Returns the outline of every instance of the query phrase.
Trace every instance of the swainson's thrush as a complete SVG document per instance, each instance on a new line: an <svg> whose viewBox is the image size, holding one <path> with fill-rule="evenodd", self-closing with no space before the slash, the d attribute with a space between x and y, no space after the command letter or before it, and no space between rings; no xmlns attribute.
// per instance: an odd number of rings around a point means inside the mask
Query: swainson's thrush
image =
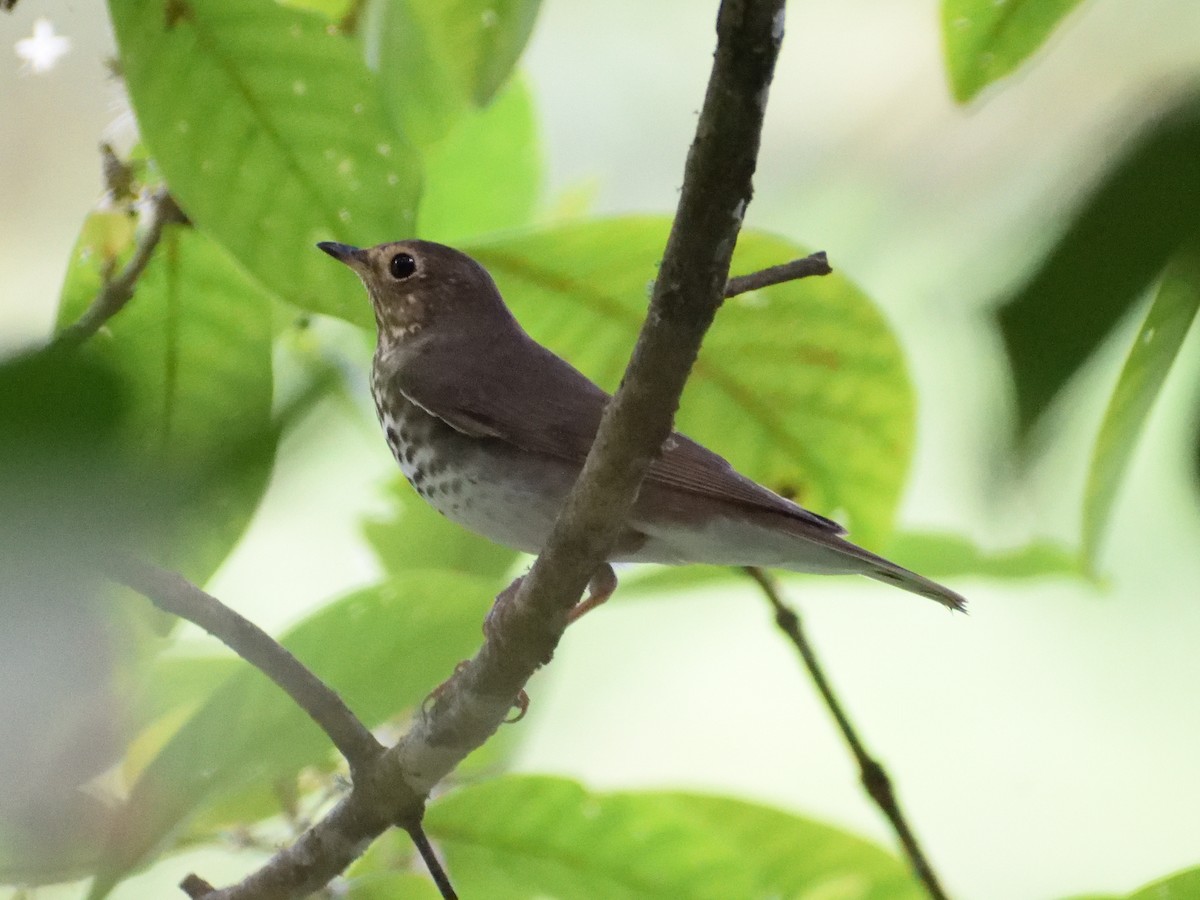
<svg viewBox="0 0 1200 900"><path fill-rule="evenodd" d="M379 329L371 385L379 419L396 460L416 491L443 515L492 541L532 554L539 552L590 449L609 395L562 359L532 339L511 315L489 273L471 257L444 245L414 239L361 249L330 241L317 246L355 271L368 290ZM819 574L862 574L961 610L966 604L957 593L844 540L839 524L806 510L736 472L725 459L675 432L647 473L626 529L609 561L771 567ZM617 583L605 565L579 612L605 600Z"/></svg>

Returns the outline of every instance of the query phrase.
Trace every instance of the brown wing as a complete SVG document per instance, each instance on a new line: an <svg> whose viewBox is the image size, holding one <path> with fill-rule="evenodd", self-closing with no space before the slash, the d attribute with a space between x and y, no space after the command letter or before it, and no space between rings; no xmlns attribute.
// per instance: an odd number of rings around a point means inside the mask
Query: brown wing
<svg viewBox="0 0 1200 900"><path fill-rule="evenodd" d="M459 431L478 437L502 440L521 448L583 465L610 396L572 366L521 332L517 341L506 337L483 352L463 353L443 344L412 355L394 375L394 384L408 399ZM738 473L726 460L676 431L665 444L661 456L652 463L646 479L670 488L792 517L831 534L845 533L839 524L802 508Z"/></svg>

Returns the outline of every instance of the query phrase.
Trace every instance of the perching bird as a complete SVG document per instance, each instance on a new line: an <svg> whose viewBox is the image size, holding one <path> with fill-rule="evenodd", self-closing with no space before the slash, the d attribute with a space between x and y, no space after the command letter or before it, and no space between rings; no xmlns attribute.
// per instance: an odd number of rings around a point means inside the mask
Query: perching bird
<svg viewBox="0 0 1200 900"><path fill-rule="evenodd" d="M609 395L561 358L533 340L510 313L489 273L472 258L445 245L413 239L362 249L327 241L318 247L354 270L368 290L379 329L371 382L378 418L403 473L423 498L447 518L499 544L530 553L539 553L590 449ZM726 460L679 433L673 433L648 471L627 524L609 561L768 567L822 574L861 574L935 600L956 611L966 607L961 595L845 540L843 527L786 499L736 472ZM590 597L576 608L576 616L605 600L617 583L607 564L592 581Z"/></svg>

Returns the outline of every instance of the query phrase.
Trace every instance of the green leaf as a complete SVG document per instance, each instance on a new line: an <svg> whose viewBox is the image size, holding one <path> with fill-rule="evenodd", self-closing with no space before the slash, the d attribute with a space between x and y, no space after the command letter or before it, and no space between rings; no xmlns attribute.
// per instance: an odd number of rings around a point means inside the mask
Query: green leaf
<svg viewBox="0 0 1200 900"><path fill-rule="evenodd" d="M887 537L908 466L913 436L913 395L900 348L882 316L848 279L837 273L752 292L727 302L706 340L676 419L679 429L727 457L740 471L818 511L847 516L858 541L878 547ZM664 218L621 218L553 228L473 246L469 250L496 278L510 307L528 331L609 390L617 386L644 316L650 288L670 223ZM807 251L780 238L743 231L733 260L734 273L743 273L803 256Z"/></svg>
<svg viewBox="0 0 1200 900"><path fill-rule="evenodd" d="M144 863L176 834L185 821L228 799L227 812L264 814L262 803L278 783L293 779L303 766L327 765L333 753L328 737L275 685L248 665L224 683L174 735L134 785L101 863L90 897L101 898L124 876ZM382 585L356 592L315 613L289 632L282 643L338 693L369 728L416 705L479 644L479 624L491 600L494 585L479 578L446 572L423 572L395 578Z"/></svg>
<svg viewBox="0 0 1200 900"><path fill-rule="evenodd" d="M1049 541L1035 541L1025 545L996 551L984 550L966 537L952 534L904 531L896 533L888 544L885 556L930 578L938 579L968 576L981 576L997 579L1019 579L1049 576L1080 576L1082 572L1078 554L1074 551Z"/></svg>
<svg viewBox="0 0 1200 900"><path fill-rule="evenodd" d="M388 485L387 494L393 513L386 519L371 519L364 522L364 532L381 565L388 574L398 576L424 569L452 571L498 580L511 571L518 555L516 551L497 545L449 521L421 499L402 476L398 476Z"/></svg>
<svg viewBox="0 0 1200 900"><path fill-rule="evenodd" d="M542 169L534 111L529 89L522 79L514 79L488 108L463 116L444 140L426 154L426 185L418 215L418 233L424 238L452 245L493 231L510 230L529 223L540 190Z"/></svg>
<svg viewBox="0 0 1200 900"><path fill-rule="evenodd" d="M984 550L968 538L956 534L901 531L894 533L882 552L888 558L928 577L942 579L977 576L994 579L1020 579L1053 576L1079 577L1083 574L1078 552L1047 541L1036 541L1022 546L996 551ZM737 568L696 565L640 567L633 572L623 574L615 600L629 598L652 598L739 581L746 585L744 572ZM828 577L780 571L779 576L787 580Z"/></svg>
<svg viewBox="0 0 1200 900"><path fill-rule="evenodd" d="M1161 271L1174 252L1200 230L1200 210L1180 198L1200 196L1200 97L1193 97L1162 118L1123 156L1083 205L1062 238L1029 279L998 312L1000 328L1013 371L1020 432L1024 437L1063 387Z"/></svg>
<svg viewBox="0 0 1200 900"><path fill-rule="evenodd" d="M1200 247L1194 246L1184 250L1169 264L1155 298L1129 352L1108 406L1093 452L1085 490L1083 517L1083 550L1089 568L1094 571L1097 565L1101 541L1111 514L1116 494L1154 401L1157 397L1200 307Z"/></svg>
<svg viewBox="0 0 1200 900"><path fill-rule="evenodd" d="M339 889L337 896L346 900L438 900L441 896L437 888L428 876L402 872L387 872L374 874L348 879L343 888Z"/></svg>
<svg viewBox="0 0 1200 900"><path fill-rule="evenodd" d="M379 67L383 101L397 127L423 148L439 142L471 107L485 107L508 78L531 32L541 0L448 0L438 3L424 3L417 0L381 0L377 25Z"/></svg>
<svg viewBox="0 0 1200 900"><path fill-rule="evenodd" d="M183 498L151 543L152 554L163 564L181 571L190 579L203 584L236 544L263 494L271 470L277 434L270 417L273 387L271 299L213 240L189 227L169 224L129 303L76 352L105 362L122 380L127 407L122 435L126 444L182 491L195 493ZM79 318L98 292L107 262L127 256L130 235L121 215L100 213L86 220L65 281L59 312L60 328Z"/></svg>
<svg viewBox="0 0 1200 900"><path fill-rule="evenodd" d="M1182 871L1148 885L1130 894L1127 900L1192 900L1200 895L1200 867Z"/></svg>
<svg viewBox="0 0 1200 900"><path fill-rule="evenodd" d="M271 3L222 0L123 0L109 3L124 74L141 131L176 198L191 220L218 240L254 276L280 296L305 309L328 313L368 326L371 319L358 287L311 244L329 238L352 243L373 243L387 235L412 232L419 189L419 160L388 123L380 102L377 81L362 61L356 45L320 16Z"/></svg>
<svg viewBox="0 0 1200 900"><path fill-rule="evenodd" d="M1010 73L1039 48L1062 19L1079 4L1081 0L942 0L942 26L947 68L954 96L960 103L970 100L989 84Z"/></svg>
<svg viewBox="0 0 1200 900"><path fill-rule="evenodd" d="M445 852L452 881L463 896L485 896L499 900L551 896L565 900L573 898L713 898L791 896L916 899L923 894L901 864L881 849L837 829L779 811L735 800L667 792L590 793L576 783L558 778L510 776L450 792L431 804L426 820L427 831Z"/></svg>

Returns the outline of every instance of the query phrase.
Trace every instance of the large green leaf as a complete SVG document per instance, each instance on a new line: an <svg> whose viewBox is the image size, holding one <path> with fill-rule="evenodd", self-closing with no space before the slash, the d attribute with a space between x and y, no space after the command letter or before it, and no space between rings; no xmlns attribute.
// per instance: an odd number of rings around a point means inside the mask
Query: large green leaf
<svg viewBox="0 0 1200 900"><path fill-rule="evenodd" d="M213 235L247 270L276 293L300 306L369 325L370 315L355 285L311 245L327 238L366 244L413 229L419 185L419 162L401 135L391 128L380 103L376 79L363 62L356 44L318 15L268 2L237 0L122 0L110 3L125 78L143 136L181 206L195 223Z"/></svg>
<svg viewBox="0 0 1200 900"><path fill-rule="evenodd" d="M913 435L913 396L901 352L887 324L868 299L846 277L836 274L757 291L728 301L707 338L677 416L679 429L716 450L747 474L821 512L847 516L858 540L877 547L886 539L907 470ZM493 273L514 313L532 334L611 391L623 371L646 310L647 298L670 223L664 218L622 218L554 228L477 245L468 249ZM751 231L742 233L733 263L735 273L744 273L804 255L806 251L782 239Z"/></svg>
<svg viewBox="0 0 1200 900"><path fill-rule="evenodd" d="M1055 396L1099 345L1146 288L1159 276L1168 259L1200 229L1200 207L1182 199L1200 196L1200 97L1192 97L1152 125L1136 145L1128 150L1078 211L1063 237L1027 281L999 311L999 324L1013 371L1020 427L1023 434L1043 414Z"/></svg>
<svg viewBox="0 0 1200 900"><path fill-rule="evenodd" d="M1200 308L1200 248L1192 247L1176 256L1168 267L1156 296L1132 345L1109 403L1093 452L1085 490L1083 524L1083 549L1088 566L1094 570L1097 564L1101 540L1111 514L1116 494L1152 406Z"/></svg>
<svg viewBox="0 0 1200 900"><path fill-rule="evenodd" d="M413 0L379 0L373 31L368 37L369 55L378 57L383 102L398 128L422 148L438 143L471 108L486 106L507 79L530 34L541 0L444 0L435 4Z"/></svg>
<svg viewBox="0 0 1200 900"><path fill-rule="evenodd" d="M445 139L426 152L426 186L418 216L418 232L422 238L453 244L490 232L513 229L529 223L541 187L542 167L535 117L529 88L521 79L514 79L487 108L462 116Z"/></svg>
<svg viewBox="0 0 1200 900"><path fill-rule="evenodd" d="M831 827L779 811L735 800L676 793L590 793L575 782L547 777L507 777L450 792L431 804L426 820L427 831L446 853L450 877L462 895L511 900L550 896L562 899L672 898L826 897L899 900L923 896L900 862L872 844Z"/></svg>
<svg viewBox="0 0 1200 900"><path fill-rule="evenodd" d="M237 542L264 492L273 460L276 434L271 417L273 385L271 299L216 242L186 226L169 225L129 304L75 352L104 361L121 377L128 409L123 430L124 441L184 493L174 512L154 536L150 548L159 561L203 583ZM68 272L59 309L59 326L74 322L95 297L108 261L125 257L130 233L121 214L99 212L86 221Z"/></svg>
<svg viewBox="0 0 1200 900"><path fill-rule="evenodd" d="M171 840L186 820L231 797L237 810L263 814L262 802L279 782L293 779L302 766L327 764L333 753L328 737L277 687L256 670L246 667L222 684L209 700L175 733L134 784L98 870L91 896L97 899ZM394 578L383 585L359 591L319 611L289 632L282 643L337 692L369 727L417 704L479 644L479 626L496 584L456 573L428 571Z"/></svg>
<svg viewBox="0 0 1200 900"><path fill-rule="evenodd" d="M1013 71L1042 44L1064 17L1079 4L1081 0L943 0L941 17L947 69L955 98L961 103L970 100L986 86Z"/></svg>

